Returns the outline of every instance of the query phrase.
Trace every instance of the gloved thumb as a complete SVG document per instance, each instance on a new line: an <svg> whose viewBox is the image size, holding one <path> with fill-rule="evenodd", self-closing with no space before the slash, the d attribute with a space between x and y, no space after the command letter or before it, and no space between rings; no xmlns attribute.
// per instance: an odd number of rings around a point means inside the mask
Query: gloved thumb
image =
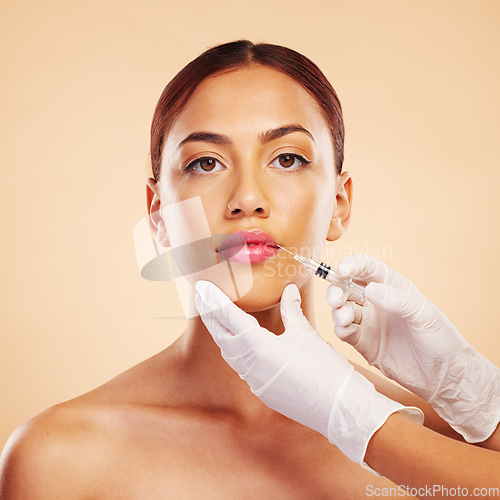
<svg viewBox="0 0 500 500"><path fill-rule="evenodd" d="M420 296L413 291L402 291L388 285L372 282L367 285L365 289L365 298L378 307L389 313L396 314L403 317L412 317L422 308L423 302Z"/></svg>
<svg viewBox="0 0 500 500"><path fill-rule="evenodd" d="M240 333L252 328L259 326L257 320L252 316L244 312L231 301L228 296L213 283L206 281L198 281L195 285L199 298L195 300L196 305L205 324L209 321L211 326L215 323L219 323L233 335ZM208 329L213 332L213 327Z"/></svg>
<svg viewBox="0 0 500 500"><path fill-rule="evenodd" d="M297 285L291 284L285 287L280 304L280 311L285 330L295 329L300 328L303 324L308 322L304 315L300 306L301 302L301 298Z"/></svg>

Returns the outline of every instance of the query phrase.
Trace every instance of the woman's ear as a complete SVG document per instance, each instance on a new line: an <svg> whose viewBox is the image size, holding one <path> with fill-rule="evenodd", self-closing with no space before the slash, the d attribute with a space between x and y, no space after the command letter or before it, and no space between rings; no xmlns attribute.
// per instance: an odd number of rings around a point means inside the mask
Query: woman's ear
<svg viewBox="0 0 500 500"><path fill-rule="evenodd" d="M352 178L348 172L344 172L337 176L336 189L337 190L336 201L327 236L327 241L334 241L340 238L347 229L350 220L352 199Z"/></svg>
<svg viewBox="0 0 500 500"><path fill-rule="evenodd" d="M155 238L159 244L165 247L169 246L168 236L166 230L166 226L161 214L161 201L159 195L159 187L157 182L154 178L149 178L146 187L146 192L148 216L148 222Z"/></svg>

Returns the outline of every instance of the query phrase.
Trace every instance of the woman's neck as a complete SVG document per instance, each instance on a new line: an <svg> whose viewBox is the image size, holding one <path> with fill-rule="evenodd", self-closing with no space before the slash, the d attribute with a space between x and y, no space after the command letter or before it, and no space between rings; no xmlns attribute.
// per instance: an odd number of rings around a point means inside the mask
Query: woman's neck
<svg viewBox="0 0 500 500"><path fill-rule="evenodd" d="M221 356L221 352L199 316L189 320L186 330L174 345L176 359L180 360L182 375L178 378L184 386L183 390L189 399L191 404L215 411L227 411L235 413L244 419L250 419L261 416L270 411L257 397L252 394L248 385L225 361ZM280 313L280 304L269 309L251 314L258 320L260 325L274 334L282 334L284 329ZM312 296L312 287L307 284L301 290L303 312L314 327Z"/></svg>

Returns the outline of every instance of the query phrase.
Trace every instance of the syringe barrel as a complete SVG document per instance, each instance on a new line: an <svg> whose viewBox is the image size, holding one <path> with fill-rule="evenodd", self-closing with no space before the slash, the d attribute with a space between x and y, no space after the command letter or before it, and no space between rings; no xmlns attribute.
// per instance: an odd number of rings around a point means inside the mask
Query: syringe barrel
<svg viewBox="0 0 500 500"><path fill-rule="evenodd" d="M338 276L337 272L333 268L326 279L340 288L345 289L349 289L355 292L364 298L364 287L356 283L350 279L348 279Z"/></svg>
<svg viewBox="0 0 500 500"><path fill-rule="evenodd" d="M315 274L322 278L343 289L349 288L364 298L364 287L347 278L339 276L335 269L325 263L313 258L309 258L306 267L315 272Z"/></svg>

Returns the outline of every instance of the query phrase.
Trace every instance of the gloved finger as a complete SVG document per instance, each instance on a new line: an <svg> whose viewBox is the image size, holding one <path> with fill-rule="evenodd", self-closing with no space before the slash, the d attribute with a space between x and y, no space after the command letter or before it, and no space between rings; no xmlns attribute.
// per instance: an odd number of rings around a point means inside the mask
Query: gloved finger
<svg viewBox="0 0 500 500"><path fill-rule="evenodd" d="M339 325L346 326L352 323L353 317L352 310L347 304L338 308L332 309L331 315L334 322Z"/></svg>
<svg viewBox="0 0 500 500"><path fill-rule="evenodd" d="M248 314L235 305L231 301L217 286L210 282L206 281L199 281L194 285L197 291L202 300L202 304L198 303L201 309L200 314L206 315L211 312L226 329L234 335L242 333L250 328L259 327L258 321L252 316Z"/></svg>
<svg viewBox="0 0 500 500"><path fill-rule="evenodd" d="M363 308L356 303L351 301L350 303L353 309L354 315L353 323L358 324L362 323L363 313Z"/></svg>
<svg viewBox="0 0 500 500"><path fill-rule="evenodd" d="M346 326L342 326L338 324L335 325L334 330L337 337L341 340L348 343L353 346L354 346L359 342L361 329L359 325L354 323L349 324L351 325Z"/></svg>
<svg viewBox="0 0 500 500"><path fill-rule="evenodd" d="M216 313L221 314L221 309L213 311L205 304L200 294L198 292L195 296L195 304L200 313L201 318L215 342L221 350L222 356L229 365L240 374L244 373L253 362L250 354L255 348L263 329L259 328L249 328L235 335L233 331L229 330L219 319Z"/></svg>
<svg viewBox="0 0 500 500"><path fill-rule="evenodd" d="M231 338L233 334L229 332L227 328L225 328L210 309L203 301L203 300L198 292L195 296L195 304L200 314L200 316L207 329L212 336L215 342L221 349L225 339L230 336Z"/></svg>
<svg viewBox="0 0 500 500"><path fill-rule="evenodd" d="M345 293L347 297L347 301L355 303L361 306L365 305L364 304L364 296L355 290L354 291L351 287L347 287L345 291Z"/></svg>
<svg viewBox="0 0 500 500"><path fill-rule="evenodd" d="M333 308L338 308L344 305L347 300L347 293L341 288L335 284L331 284L328 288L326 294L326 299L328 304Z"/></svg>
<svg viewBox="0 0 500 500"><path fill-rule="evenodd" d="M340 307L332 310L332 318L335 323L343 326L347 326L352 323L360 323L362 319L362 308L357 304L350 301Z"/></svg>
<svg viewBox="0 0 500 500"><path fill-rule="evenodd" d="M391 286L378 283L369 283L365 289L365 295L366 299L383 310L390 313L405 317L409 320L416 318L425 305L425 299L421 294L415 291L411 292L399 290Z"/></svg>
<svg viewBox="0 0 500 500"><path fill-rule="evenodd" d="M291 284L285 287L280 304L280 310L283 323L286 331L292 329L296 331L303 325L309 322L304 315L300 306L301 302L301 298L297 285Z"/></svg>
<svg viewBox="0 0 500 500"><path fill-rule="evenodd" d="M363 254L345 257L337 268L338 274L342 277L350 277L369 282L373 281L382 283L386 277L387 267L384 263L372 257Z"/></svg>
<svg viewBox="0 0 500 500"><path fill-rule="evenodd" d="M200 315L209 332L220 349L222 357L230 367L234 370L243 378L244 373L248 371L249 367L253 363L253 359L245 352L241 352L242 349L235 340L241 338L233 336L231 332L226 328L220 322L216 317L214 313L205 309ZM199 309L205 307L199 294L195 295L195 303Z"/></svg>

